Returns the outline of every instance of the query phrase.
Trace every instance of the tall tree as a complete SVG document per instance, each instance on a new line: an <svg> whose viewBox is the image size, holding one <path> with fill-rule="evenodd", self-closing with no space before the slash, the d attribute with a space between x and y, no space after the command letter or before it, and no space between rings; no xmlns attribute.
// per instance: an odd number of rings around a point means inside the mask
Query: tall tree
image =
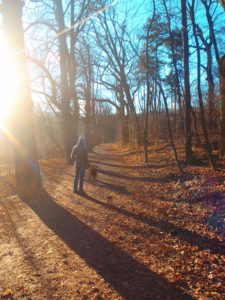
<svg viewBox="0 0 225 300"><path fill-rule="evenodd" d="M214 27L213 16L211 12L212 9L214 13L216 10L216 8L212 6L216 3L215 2L214 0L201 0L205 8L206 12L206 16L209 28L210 36L210 40L211 40L214 47L215 55L218 66L219 64L220 59L219 54L218 46L217 44L215 31Z"/></svg>
<svg viewBox="0 0 225 300"><path fill-rule="evenodd" d="M205 68L207 76L208 88L208 123L210 128L215 127L215 122L216 124L215 117L215 87L212 70L213 64L212 49L211 51L212 46L212 42L211 37L209 41L204 37L202 29L195 23L195 27L196 33L201 40L203 45L204 45L204 49L207 55L207 65Z"/></svg>
<svg viewBox="0 0 225 300"><path fill-rule="evenodd" d="M221 146L220 148L221 152L221 156L224 156L225 154L225 55L223 55L220 61L220 88L221 106L221 132L220 136L221 140Z"/></svg>
<svg viewBox="0 0 225 300"><path fill-rule="evenodd" d="M30 37L36 47L32 47L33 56L35 57L39 56L44 63L49 72L57 84L57 99L51 98L53 105L59 109L61 114L62 134L64 142L64 147L66 159L69 164L70 160L70 155L71 149L77 139L79 115L79 105L77 91L77 75L76 46L78 42L80 33L84 28L86 24L83 20L86 20L91 10L90 0L77 1L73 0L53 0L48 2L40 0L41 4L39 10L34 15L36 16L34 21L27 27L27 31L35 26L35 28L42 28L37 32L40 36L37 43L35 36ZM42 52L34 50L41 48ZM34 0L33 2L39 2L39 0ZM41 43L42 39L46 42ZM48 38L46 41L46 35Z"/></svg>
<svg viewBox="0 0 225 300"><path fill-rule="evenodd" d="M187 163L190 163L192 159L192 146L191 125L191 97L190 88L189 67L189 45L188 36L187 15L187 5L186 0L181 0L181 8L182 22L183 44L183 53L184 75L184 87L185 109L185 149L186 159Z"/></svg>
<svg viewBox="0 0 225 300"><path fill-rule="evenodd" d="M149 36L152 25L154 21L155 15L155 1L153 1L153 15L147 26L146 39L145 51L146 63L146 106L145 113L144 130L143 134L144 154L144 161L147 162L148 162L148 148L147 150L148 141L147 137L148 133L149 113L150 101L150 74L149 55Z"/></svg>
<svg viewBox="0 0 225 300"><path fill-rule="evenodd" d="M195 0L192 0L192 4L190 6L190 15L192 22L193 28L193 32L196 45L197 61L197 86L199 103L201 118L202 127L206 145L207 150L210 164L211 168L215 171L216 167L214 159L210 142L207 128L206 123L204 109L202 93L201 86L201 58L200 47L198 37L198 27L195 20L195 13L194 9L195 5Z"/></svg>
<svg viewBox="0 0 225 300"><path fill-rule="evenodd" d="M11 139L14 151L15 162L16 182L18 193L22 196L31 196L36 193L40 189L42 185L37 155L33 119L33 106L30 89L30 84L25 53L24 36L22 21L23 1L17 0L2 0L3 30L8 48L15 70L20 78L16 84L12 86L13 92L13 104L11 131L9 135Z"/></svg>
<svg viewBox="0 0 225 300"><path fill-rule="evenodd" d="M180 46L182 38L181 37L181 33L177 29L173 30L172 28L171 19L171 15L169 11L169 9L165 0L162 0L166 15L166 20L167 24L166 24L169 35L168 42L169 42L169 46L171 50L172 63L174 70L175 90L176 91L175 95L177 96L179 113L180 119L180 127L183 128L183 113L181 97L181 87L179 73L178 65L179 53L176 48L178 48Z"/></svg>
<svg viewBox="0 0 225 300"><path fill-rule="evenodd" d="M74 138L77 128L75 128L73 120L73 116L71 110L71 99L69 91L69 54L66 37L66 28L64 18L64 14L62 0L55 0L55 13L56 19L58 26L59 46L60 68L60 79L61 101L61 109L62 119L63 135L66 157L68 164L70 161L70 155L72 147L74 144Z"/></svg>
<svg viewBox="0 0 225 300"><path fill-rule="evenodd" d="M125 37L126 33L126 19L122 21L120 17L116 13L115 7L111 7L107 11L103 11L102 13L98 15L98 20L92 22L95 35L95 39L98 46L102 52L102 61L104 61L103 69L108 71L108 78L113 76L122 88L123 89L127 104L129 108L131 120L133 127L132 134L134 134L136 143L140 146L142 138L141 135L141 130L139 121L132 93L132 85L131 76L134 65L134 58L133 53L129 53L130 49Z"/></svg>

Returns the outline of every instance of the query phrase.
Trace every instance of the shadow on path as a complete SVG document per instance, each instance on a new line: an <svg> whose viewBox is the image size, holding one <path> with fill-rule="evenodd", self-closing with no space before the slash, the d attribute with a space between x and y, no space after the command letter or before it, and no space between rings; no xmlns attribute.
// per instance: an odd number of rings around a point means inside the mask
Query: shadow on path
<svg viewBox="0 0 225 300"><path fill-rule="evenodd" d="M181 289L170 283L165 279L150 270L144 265L140 263L119 248L113 243L105 238L88 226L57 203L54 200L48 193L44 192L33 200L22 199L57 236L58 236L78 255L106 281L125 299L130 300L135 300L140 299L145 300L168 299L172 300L187 299L194 299L184 293ZM89 197L89 200L94 199Z"/></svg>
<svg viewBox="0 0 225 300"><path fill-rule="evenodd" d="M159 229L178 237L197 247L202 250L204 249L209 250L214 253L218 253L223 254L225 253L225 242L221 242L217 239L205 237L198 234L177 226L167 221L159 220L155 220L154 218L148 217L128 211L122 208L120 208L112 204L103 202L88 195L84 195L85 199L92 202L105 207L110 210L121 214L125 216L130 217L137 220L149 225L153 227L159 228Z"/></svg>
<svg viewBox="0 0 225 300"><path fill-rule="evenodd" d="M139 180L137 181L148 182L162 183L160 182L167 183L172 182L177 180L179 177L175 175L169 175L162 177L158 178L152 177L144 177L132 176L124 175L119 173L103 170L101 169L97 172L108 176L109 176L122 179L134 181Z"/></svg>
<svg viewBox="0 0 225 300"><path fill-rule="evenodd" d="M102 187L103 186L108 189L114 192L126 195L131 195L131 191L130 193L125 186L115 185L101 180L97 180L97 182L93 184L99 183Z"/></svg>
<svg viewBox="0 0 225 300"><path fill-rule="evenodd" d="M168 167L170 165L172 166L173 164L160 164L160 163L156 165L157 164L150 164L140 165L142 164L137 165L133 165L117 164L110 163L96 160L90 159L90 163L101 165L105 165L105 166L121 168L126 169L154 169L160 169L166 167Z"/></svg>

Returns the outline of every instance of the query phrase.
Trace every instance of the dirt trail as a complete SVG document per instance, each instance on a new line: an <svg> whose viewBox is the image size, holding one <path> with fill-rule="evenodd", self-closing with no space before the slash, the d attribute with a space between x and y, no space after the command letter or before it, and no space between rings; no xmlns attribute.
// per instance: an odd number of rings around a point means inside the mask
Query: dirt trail
<svg viewBox="0 0 225 300"><path fill-rule="evenodd" d="M91 161L99 168L98 178L96 182L85 181L85 195L72 194L73 168L62 163L43 164L45 192L35 199L19 199L13 191L7 195L2 192L0 203L0 293L8 295L8 299L30 299L34 300L55 299L83 299L110 300L117 299L138 300L153 299L221 299L224 289L223 281L224 253L224 238L214 230L210 229L204 221L208 210L202 203L188 201L190 192L177 186L178 176L174 167L168 160L168 149L164 150L156 156L150 156L150 165L136 164L131 160L132 155L128 152L119 152L114 145L106 145L97 148L90 156ZM186 179L190 181L190 174ZM216 184L221 185L219 180Z"/></svg>

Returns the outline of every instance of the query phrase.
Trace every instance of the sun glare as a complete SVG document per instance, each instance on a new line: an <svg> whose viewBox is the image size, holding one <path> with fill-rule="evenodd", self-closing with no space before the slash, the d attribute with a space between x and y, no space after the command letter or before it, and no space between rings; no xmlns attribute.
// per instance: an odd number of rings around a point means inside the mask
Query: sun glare
<svg viewBox="0 0 225 300"><path fill-rule="evenodd" d="M10 111L12 107L13 101L13 93L15 85L16 79L16 73L13 67L12 62L1 38L0 40L0 121L1 123L7 120L10 114Z"/></svg>

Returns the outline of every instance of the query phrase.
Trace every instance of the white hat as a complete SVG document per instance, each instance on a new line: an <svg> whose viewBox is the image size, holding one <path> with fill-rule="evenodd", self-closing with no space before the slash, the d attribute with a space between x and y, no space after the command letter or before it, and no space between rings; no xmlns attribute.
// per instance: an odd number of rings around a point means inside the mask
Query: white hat
<svg viewBox="0 0 225 300"><path fill-rule="evenodd" d="M85 141L85 138L82 134L79 138L79 141Z"/></svg>

